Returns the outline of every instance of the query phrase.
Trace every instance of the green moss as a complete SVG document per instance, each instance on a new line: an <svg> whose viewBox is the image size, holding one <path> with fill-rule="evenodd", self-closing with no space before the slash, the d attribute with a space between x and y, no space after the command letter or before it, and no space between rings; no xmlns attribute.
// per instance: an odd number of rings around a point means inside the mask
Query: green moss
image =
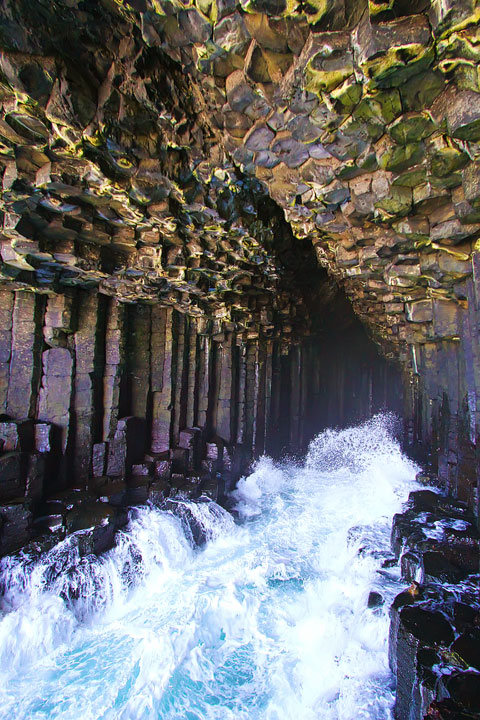
<svg viewBox="0 0 480 720"><path fill-rule="evenodd" d="M354 108L359 102L362 96L362 85L356 82L355 78L353 75L349 77L340 85L331 92L331 99L335 101L339 106L339 112L344 113L351 113Z"/></svg>
<svg viewBox="0 0 480 720"><path fill-rule="evenodd" d="M376 91L363 98L353 113L355 117L364 122L377 125L390 123L398 117L402 112L402 106L399 93L397 89L392 89L389 91Z"/></svg>
<svg viewBox="0 0 480 720"><path fill-rule="evenodd" d="M440 149L432 156L431 163L431 170L433 175L439 178L447 177L450 174L466 166L468 162L468 155L455 147L451 146L447 146L447 147Z"/></svg>
<svg viewBox="0 0 480 720"><path fill-rule="evenodd" d="M399 87L400 94L403 106L406 111L420 111L431 106L436 97L441 93L445 86L445 79L443 74L437 71L428 70L415 75Z"/></svg>
<svg viewBox="0 0 480 720"><path fill-rule="evenodd" d="M385 197L375 203L375 208L379 211L378 214L382 219L387 219L395 216L398 217L406 216L412 209L412 192L410 188L392 186L390 193Z"/></svg>
<svg viewBox="0 0 480 720"><path fill-rule="evenodd" d="M393 181L392 186L402 186L412 188L426 181L426 167L417 167L406 171L400 175Z"/></svg>
<svg viewBox="0 0 480 720"><path fill-rule="evenodd" d="M392 138L396 142L402 145L407 145L411 143L416 143L432 134L436 128L430 116L426 113L411 113L400 117L386 129Z"/></svg>
<svg viewBox="0 0 480 720"><path fill-rule="evenodd" d="M421 44L414 43L399 47L393 47L383 54L363 64L362 69L370 81L370 87L388 88L399 87L414 75L430 67L435 58L434 48L430 47L425 47Z"/></svg>
<svg viewBox="0 0 480 720"><path fill-rule="evenodd" d="M424 155L425 148L423 143L412 144L400 146L394 146L383 153L378 159L378 163L380 168L397 173L401 173L414 165L420 163Z"/></svg>

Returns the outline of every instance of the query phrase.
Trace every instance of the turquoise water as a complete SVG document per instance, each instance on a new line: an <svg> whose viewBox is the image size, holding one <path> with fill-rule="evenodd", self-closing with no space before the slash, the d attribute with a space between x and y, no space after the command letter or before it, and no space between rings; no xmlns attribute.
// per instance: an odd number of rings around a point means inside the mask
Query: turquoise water
<svg viewBox="0 0 480 720"><path fill-rule="evenodd" d="M361 427L340 431L329 430L317 437L302 464L277 464L263 457L250 476L241 480L235 495L237 521L215 503L185 501L210 538L201 550L192 546L178 517L151 507L135 510L126 532L120 535L117 547L102 558L79 559L74 536L37 561L3 561L3 577L9 588L2 602L0 625L0 718L30 719L49 718L92 720L230 720L348 720L389 718L393 697L387 661L388 603L399 588L397 569L381 570L382 560L388 555L391 518L414 487L415 465L403 456L387 430L388 418L379 416ZM366 607L370 590L377 590L387 599L383 608L373 610Z"/></svg>

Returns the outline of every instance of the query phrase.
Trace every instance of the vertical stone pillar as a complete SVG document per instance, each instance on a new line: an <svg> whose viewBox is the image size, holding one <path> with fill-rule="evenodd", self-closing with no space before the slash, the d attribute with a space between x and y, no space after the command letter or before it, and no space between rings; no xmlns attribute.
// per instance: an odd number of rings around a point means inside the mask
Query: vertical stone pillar
<svg viewBox="0 0 480 720"><path fill-rule="evenodd" d="M76 480L87 483L90 474L93 443L94 443L94 421L96 412L101 413L103 398L95 398L95 389L96 377L102 370L104 355L100 350L99 325L99 300L97 294L80 292L78 296L78 325L74 337L75 359L75 376L73 386L73 397L72 408L75 418L74 428L73 471Z"/></svg>
<svg viewBox="0 0 480 720"><path fill-rule="evenodd" d="M125 339L124 335L125 315L125 305L112 298L107 308L105 340L105 363L103 379L103 429L102 438L104 442L108 441L115 433L119 414L120 382L123 368Z"/></svg>
<svg viewBox="0 0 480 720"><path fill-rule="evenodd" d="M267 447L268 433L271 423L272 384L273 366L273 340L267 340L265 350L266 354L265 361L265 401L264 424L264 446L263 451L268 452Z"/></svg>
<svg viewBox="0 0 480 720"><path fill-rule="evenodd" d="M238 368L237 391L237 433L236 440L237 444L243 444L245 440L246 424L246 382L247 346L243 341L238 348Z"/></svg>
<svg viewBox="0 0 480 720"><path fill-rule="evenodd" d="M12 348L12 320L14 301L14 294L6 290L0 290L0 413L6 413L7 409L7 397L9 381L9 370Z"/></svg>
<svg viewBox="0 0 480 720"><path fill-rule="evenodd" d="M266 447L269 454L276 454L280 448L279 438L280 420L281 394L281 359L279 342L274 340L272 344L271 365L271 386L269 418L266 437L267 441Z"/></svg>
<svg viewBox="0 0 480 720"><path fill-rule="evenodd" d="M199 335L198 381L197 397L198 399L196 424L203 429L206 426L209 395L210 364L211 348L211 340L210 336L206 334L206 322L203 318L197 322L197 328Z"/></svg>
<svg viewBox="0 0 480 720"><path fill-rule="evenodd" d="M471 355L468 359L469 369L468 387L469 431L471 441L474 447L474 451L470 471L473 476L471 482L471 503L476 515L480 528L480 350L478 339L480 332L480 253L475 252L472 257L473 275L472 279L467 282L468 314L468 321Z"/></svg>
<svg viewBox="0 0 480 720"><path fill-rule="evenodd" d="M290 351L290 368L291 372L290 379L290 446L294 452L298 449L300 441L300 435L299 431L300 427L301 397L301 352L299 346L293 346Z"/></svg>
<svg viewBox="0 0 480 720"><path fill-rule="evenodd" d="M185 388L186 374L185 356L186 316L182 313L176 312L174 327L175 334L174 338L175 342L175 372L173 376L174 381L173 386L173 406L172 429L172 438L174 445L178 444L180 430L185 427L186 405L186 386Z"/></svg>
<svg viewBox="0 0 480 720"><path fill-rule="evenodd" d="M153 453L162 453L168 451L170 444L171 407L172 399L172 319L173 311L171 307L166 308L159 308L155 313L155 333L154 348L163 348L158 358L154 353L152 366L154 370L152 377L153 404L152 413L152 439L151 448Z"/></svg>
<svg viewBox="0 0 480 720"><path fill-rule="evenodd" d="M231 424L232 402L232 365L233 333L226 333L225 340L219 344L218 349L217 371L219 379L217 402L216 423L216 433L227 443L231 443Z"/></svg>
<svg viewBox="0 0 480 720"><path fill-rule="evenodd" d="M70 422L70 411L72 384L73 361L71 352L67 348L55 347L42 352L42 381L40 390L38 418L53 424L59 433L59 446L61 451L64 455L67 447Z"/></svg>
<svg viewBox="0 0 480 720"><path fill-rule="evenodd" d="M186 413L186 427L190 428L194 426L195 422L196 392L196 387L197 333L197 318L193 316L189 318L189 335L188 358L187 398Z"/></svg>
<svg viewBox="0 0 480 720"><path fill-rule="evenodd" d="M260 340L258 347L257 364L257 379L258 377L257 390L256 415L255 431L252 450L256 456L261 455L265 450L265 424L266 404L265 400L266 382L266 350L264 341Z"/></svg>
<svg viewBox="0 0 480 720"><path fill-rule="evenodd" d="M150 383L150 311L150 305L138 304L129 309L132 314L132 321L130 327L131 334L129 340L130 349L129 356L129 372L131 380L131 414L135 417L145 419L147 415L147 405Z"/></svg>
<svg viewBox="0 0 480 720"><path fill-rule="evenodd" d="M10 360L9 383L7 398L7 413L16 420L35 415L37 392L40 369L41 329L41 321L39 317L44 308L44 299L37 296L33 293L25 291L16 291L13 311L12 350Z"/></svg>
<svg viewBox="0 0 480 720"><path fill-rule="evenodd" d="M258 373L258 344L256 340L248 344L246 358L246 372L245 417L246 416L244 442L249 451L253 451L254 439L256 435L257 412L258 392L258 384L259 380Z"/></svg>

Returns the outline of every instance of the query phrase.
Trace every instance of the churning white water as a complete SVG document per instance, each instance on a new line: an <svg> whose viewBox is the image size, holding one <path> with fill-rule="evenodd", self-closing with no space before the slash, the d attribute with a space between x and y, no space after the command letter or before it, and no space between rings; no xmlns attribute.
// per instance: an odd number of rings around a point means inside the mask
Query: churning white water
<svg viewBox="0 0 480 720"><path fill-rule="evenodd" d="M403 456L388 431L388 417L379 416L357 428L323 433L313 441L304 464L277 464L263 457L250 476L241 480L235 494L239 523L214 503L183 501L205 530L209 541L200 549L194 547L180 519L169 512L147 507L134 511L128 529L119 536L117 547L101 558L79 556L77 539L74 535L40 558L3 560L0 626L0 717L12 719L117 720L348 720L389 718L393 695L387 660L388 604L399 589L397 569L381 569L388 554L391 518L414 487L415 465ZM386 602L382 608L369 609L366 602L372 589L382 594Z"/></svg>

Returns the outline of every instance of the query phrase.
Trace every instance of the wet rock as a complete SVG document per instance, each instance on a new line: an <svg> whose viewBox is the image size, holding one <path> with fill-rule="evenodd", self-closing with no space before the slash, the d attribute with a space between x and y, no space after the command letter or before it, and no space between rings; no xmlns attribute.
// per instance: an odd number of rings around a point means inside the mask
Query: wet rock
<svg viewBox="0 0 480 720"><path fill-rule="evenodd" d="M396 646L390 653L395 655L395 662L397 686L394 714L400 720L406 720L412 716L412 699L414 690L417 684L417 659L419 650L425 646L447 646L454 640L454 634L452 628L443 615L439 612L413 606L403 608L399 614L399 620L396 638ZM415 717L420 717L418 708L415 708Z"/></svg>
<svg viewBox="0 0 480 720"><path fill-rule="evenodd" d="M171 490L170 486L166 481L162 480L158 480L151 483L149 487L148 498L149 502L155 505L161 505L165 499L169 496Z"/></svg>
<svg viewBox="0 0 480 720"><path fill-rule="evenodd" d="M30 453L26 455L26 474L25 497L35 502L40 501L44 494L45 468L45 457L40 453Z"/></svg>
<svg viewBox="0 0 480 720"><path fill-rule="evenodd" d="M476 720L478 714L466 711L456 703L450 699L439 701L433 701L429 707L426 715L425 716L425 720Z"/></svg>
<svg viewBox="0 0 480 720"><path fill-rule="evenodd" d="M20 503L17 504L5 505L0 507L0 555L9 554L24 545L30 540L32 527L32 513L26 504Z"/></svg>
<svg viewBox="0 0 480 720"><path fill-rule="evenodd" d="M52 429L50 423L36 422L34 428L35 446L38 452L43 453L47 453L52 449L51 444L51 437Z"/></svg>
<svg viewBox="0 0 480 720"><path fill-rule="evenodd" d="M76 507L67 514L66 523L67 532L76 533L83 531L77 536L82 555L93 554L98 555L113 547L117 530L126 525L128 518L126 511L119 511L115 508L104 503L90 503L86 502Z"/></svg>
<svg viewBox="0 0 480 720"><path fill-rule="evenodd" d="M127 504L127 489L125 481L119 480L111 480L106 477L104 483L99 483L96 489L96 492L99 502L106 503L115 507L120 507Z"/></svg>
<svg viewBox="0 0 480 720"><path fill-rule="evenodd" d="M92 448L92 473L93 477L100 477L104 475L105 471L106 454L107 450L106 447L106 443L95 443Z"/></svg>
<svg viewBox="0 0 480 720"><path fill-rule="evenodd" d="M444 697L448 697L465 712L480 713L480 693L479 674L474 672L458 672L450 675L442 677L440 684L440 700Z"/></svg>
<svg viewBox="0 0 480 720"><path fill-rule="evenodd" d="M190 503L182 500L172 499L167 499L163 505L164 509L170 512L181 520L186 535L195 545L200 546L204 545L208 538L207 531L205 527L195 513Z"/></svg>
<svg viewBox="0 0 480 720"><path fill-rule="evenodd" d="M466 665L480 671L480 628L477 630L473 630L469 632L463 633L457 638L451 646L452 652L459 656Z"/></svg>
<svg viewBox="0 0 480 720"><path fill-rule="evenodd" d="M375 591L371 591L368 596L367 607L371 609L381 607L385 601L383 597L379 592Z"/></svg>
<svg viewBox="0 0 480 720"><path fill-rule="evenodd" d="M25 481L22 477L22 457L20 452L8 452L0 457L0 501L7 502L24 493Z"/></svg>

